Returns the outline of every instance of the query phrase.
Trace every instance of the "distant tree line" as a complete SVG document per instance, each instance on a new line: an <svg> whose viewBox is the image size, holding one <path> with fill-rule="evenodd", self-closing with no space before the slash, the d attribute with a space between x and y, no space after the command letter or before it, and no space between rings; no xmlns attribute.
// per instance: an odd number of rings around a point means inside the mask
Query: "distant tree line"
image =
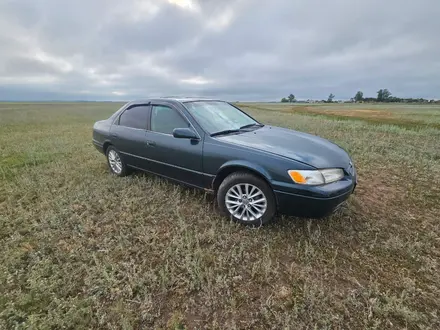
<svg viewBox="0 0 440 330"><path fill-rule="evenodd" d="M362 103L360 102L369 103L379 102L388 103L440 103L440 100L429 100L422 98L401 98L392 96L391 92L387 89L380 89L377 93L377 97L364 97L363 91L358 91L353 98L351 98L349 102L353 102ZM318 102L327 103L334 103L335 95L331 93L327 99L328 100L318 100L316 101L312 100L302 101L298 101L292 93L286 99L285 97L281 99L281 103L297 103L295 102L304 103Z"/></svg>
<svg viewBox="0 0 440 330"><path fill-rule="evenodd" d="M281 101L283 103L293 103L297 102L297 101L294 95L292 94L291 94L286 98L282 98Z"/></svg>
<svg viewBox="0 0 440 330"><path fill-rule="evenodd" d="M281 100L282 103L307 103L304 101L298 101L295 96L296 95L290 94L287 98L285 97L284 96ZM328 98L327 100L322 100L319 102L326 103L333 103L334 101L335 95L331 93ZM309 103L312 100L308 100Z"/></svg>
<svg viewBox="0 0 440 330"><path fill-rule="evenodd" d="M372 97L368 97L364 98L362 91L358 91L355 96L351 100L351 102L360 102L371 103L375 102L394 103L440 103L440 100L429 100L422 98L401 98L392 96L391 92L387 89L380 89L377 93L377 98Z"/></svg>

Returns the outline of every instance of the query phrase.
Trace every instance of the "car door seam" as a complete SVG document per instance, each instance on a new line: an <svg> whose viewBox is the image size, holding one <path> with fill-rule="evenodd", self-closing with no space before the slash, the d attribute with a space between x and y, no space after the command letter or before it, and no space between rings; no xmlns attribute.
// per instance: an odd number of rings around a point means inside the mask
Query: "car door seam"
<svg viewBox="0 0 440 330"><path fill-rule="evenodd" d="M134 157L150 161L156 163L165 165L180 169L184 170L198 174L203 174L201 175L213 177L216 175L213 175L206 173L198 171L193 170L175 165L159 161L144 157L140 156L125 152L120 151L121 153L125 155Z"/></svg>

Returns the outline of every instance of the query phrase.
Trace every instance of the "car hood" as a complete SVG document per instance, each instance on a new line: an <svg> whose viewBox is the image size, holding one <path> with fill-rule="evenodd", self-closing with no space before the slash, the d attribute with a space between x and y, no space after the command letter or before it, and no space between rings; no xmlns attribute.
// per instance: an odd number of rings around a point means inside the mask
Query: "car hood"
<svg viewBox="0 0 440 330"><path fill-rule="evenodd" d="M320 169L325 168L347 168L350 162L350 158L346 152L340 147L333 143L317 136L292 130L270 126L265 126L261 128L253 131L238 134L221 136L217 137L218 140L229 143L261 150L295 160L312 166Z"/></svg>

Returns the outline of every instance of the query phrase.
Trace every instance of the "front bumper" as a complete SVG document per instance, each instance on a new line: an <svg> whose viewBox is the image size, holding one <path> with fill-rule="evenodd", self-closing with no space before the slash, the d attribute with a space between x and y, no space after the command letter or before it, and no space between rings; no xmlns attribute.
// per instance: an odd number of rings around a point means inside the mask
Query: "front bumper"
<svg viewBox="0 0 440 330"><path fill-rule="evenodd" d="M275 191L278 207L278 211L283 214L299 216L320 217L330 214L341 204L348 199L352 192L353 191L349 191L337 196L328 198L323 198L297 195L279 191Z"/></svg>
<svg viewBox="0 0 440 330"><path fill-rule="evenodd" d="M289 215L313 217L321 217L331 213L342 203L347 200L354 191L357 183L357 177L354 171L353 174L347 175L341 180L330 184L319 186L308 186L286 183L277 183L273 185L275 195L277 200L278 212L284 214Z"/></svg>

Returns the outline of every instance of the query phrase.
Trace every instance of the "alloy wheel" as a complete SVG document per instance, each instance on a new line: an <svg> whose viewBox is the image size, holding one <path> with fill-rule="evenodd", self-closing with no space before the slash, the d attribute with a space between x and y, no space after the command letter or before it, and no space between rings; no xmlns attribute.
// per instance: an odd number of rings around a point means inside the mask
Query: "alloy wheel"
<svg viewBox="0 0 440 330"><path fill-rule="evenodd" d="M251 184L245 183L240 183L233 186L227 191L225 201L226 207L230 214L236 218L245 221L253 221L261 218L267 210L267 199L263 192L257 187Z"/></svg>
<svg viewBox="0 0 440 330"><path fill-rule="evenodd" d="M108 154L108 158L110 166L113 172L117 174L121 174L123 167L122 162L118 153L114 150L110 150Z"/></svg>

